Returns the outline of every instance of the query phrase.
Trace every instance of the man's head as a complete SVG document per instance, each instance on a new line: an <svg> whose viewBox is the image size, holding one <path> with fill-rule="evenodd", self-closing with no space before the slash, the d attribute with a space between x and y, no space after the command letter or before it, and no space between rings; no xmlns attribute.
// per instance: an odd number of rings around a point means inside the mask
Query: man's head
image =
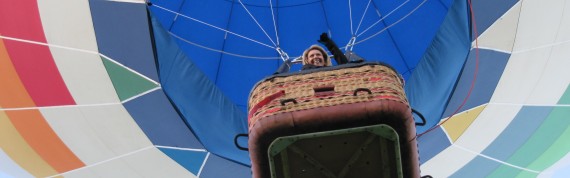
<svg viewBox="0 0 570 178"><path fill-rule="evenodd" d="M317 45L313 45L308 48L308 49L304 51L303 56L303 65L309 64L317 66L330 66L332 65L330 60L327 54L323 48Z"/></svg>

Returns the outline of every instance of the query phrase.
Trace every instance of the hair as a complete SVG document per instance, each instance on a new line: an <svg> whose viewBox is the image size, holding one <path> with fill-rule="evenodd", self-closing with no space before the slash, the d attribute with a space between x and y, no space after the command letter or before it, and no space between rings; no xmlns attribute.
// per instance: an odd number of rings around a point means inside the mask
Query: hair
<svg viewBox="0 0 570 178"><path fill-rule="evenodd" d="M309 64L308 58L308 54L310 51L315 49L320 51L322 53L324 61L325 61L325 66L332 66L331 60L330 60L328 55L325 50L321 46L315 45L311 45L310 47L303 52L303 57L302 64L304 65Z"/></svg>

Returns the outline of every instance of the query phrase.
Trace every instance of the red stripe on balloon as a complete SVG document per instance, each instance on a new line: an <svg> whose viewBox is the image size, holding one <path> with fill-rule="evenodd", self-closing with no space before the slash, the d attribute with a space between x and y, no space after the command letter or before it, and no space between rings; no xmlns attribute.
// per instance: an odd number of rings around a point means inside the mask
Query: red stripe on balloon
<svg viewBox="0 0 570 178"><path fill-rule="evenodd" d="M12 40L5 38L4 43L9 56L24 86L37 106L76 105L61 76L48 46ZM0 0L0 35L6 37L32 41L46 43L46 38L44 34L36 1L24 1Z"/></svg>

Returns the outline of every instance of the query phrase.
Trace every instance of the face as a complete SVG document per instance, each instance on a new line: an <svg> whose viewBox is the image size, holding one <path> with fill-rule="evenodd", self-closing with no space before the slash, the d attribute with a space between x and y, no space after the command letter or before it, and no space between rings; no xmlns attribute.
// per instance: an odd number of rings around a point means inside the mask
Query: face
<svg viewBox="0 0 570 178"><path fill-rule="evenodd" d="M311 49L313 50L310 50L307 56L308 58L308 63L317 66L325 66L324 56L323 55L320 51L316 49Z"/></svg>

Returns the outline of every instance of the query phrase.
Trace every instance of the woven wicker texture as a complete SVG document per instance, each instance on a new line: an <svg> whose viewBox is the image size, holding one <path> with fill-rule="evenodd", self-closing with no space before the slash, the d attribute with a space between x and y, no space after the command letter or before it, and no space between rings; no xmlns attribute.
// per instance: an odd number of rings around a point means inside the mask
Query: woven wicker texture
<svg viewBox="0 0 570 178"><path fill-rule="evenodd" d="M379 64L373 65L364 65L359 67L347 68L304 74L281 77L275 77L259 83L254 88L250 96L248 105L249 111L249 115L248 120L250 128L255 122L261 118L281 113L338 105L380 100L391 100L400 102L409 105L406 96L404 92L402 80L396 72L390 68Z"/></svg>

